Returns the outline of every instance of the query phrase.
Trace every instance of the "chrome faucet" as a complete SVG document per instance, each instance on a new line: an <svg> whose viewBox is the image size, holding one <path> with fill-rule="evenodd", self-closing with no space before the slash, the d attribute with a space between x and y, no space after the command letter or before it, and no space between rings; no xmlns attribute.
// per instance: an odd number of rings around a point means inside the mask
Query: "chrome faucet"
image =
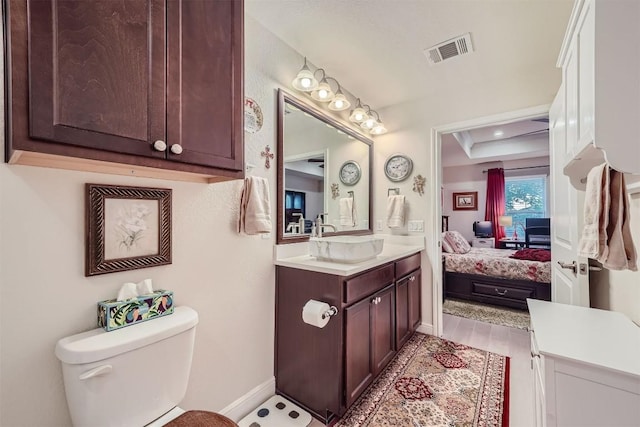
<svg viewBox="0 0 640 427"><path fill-rule="evenodd" d="M323 228L327 228L325 227L331 228L334 232L338 230L336 228L333 224L323 223L323 216L329 215L326 213L322 213L317 216L315 228L316 232L316 236L314 237L317 237L321 238L323 233Z"/></svg>

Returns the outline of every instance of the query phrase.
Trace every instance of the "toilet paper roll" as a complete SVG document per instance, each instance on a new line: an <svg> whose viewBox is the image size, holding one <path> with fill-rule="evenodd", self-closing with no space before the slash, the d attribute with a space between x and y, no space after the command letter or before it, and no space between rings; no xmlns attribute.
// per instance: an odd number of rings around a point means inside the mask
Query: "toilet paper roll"
<svg viewBox="0 0 640 427"><path fill-rule="evenodd" d="M330 316L325 314L331 307L326 303L314 300L309 300L304 306L302 310L302 318L304 322L315 327L322 328L326 326L330 320Z"/></svg>

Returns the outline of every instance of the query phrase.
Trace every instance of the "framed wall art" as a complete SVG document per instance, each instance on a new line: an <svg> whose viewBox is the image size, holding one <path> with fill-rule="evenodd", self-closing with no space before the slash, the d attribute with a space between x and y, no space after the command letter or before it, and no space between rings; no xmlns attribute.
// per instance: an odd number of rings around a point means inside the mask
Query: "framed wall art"
<svg viewBox="0 0 640 427"><path fill-rule="evenodd" d="M478 210L477 203L477 192L453 192L453 210Z"/></svg>
<svg viewBox="0 0 640 427"><path fill-rule="evenodd" d="M172 189L134 187L91 184L86 184L86 263L85 275L89 276L163 265L171 263L171 199Z"/></svg>

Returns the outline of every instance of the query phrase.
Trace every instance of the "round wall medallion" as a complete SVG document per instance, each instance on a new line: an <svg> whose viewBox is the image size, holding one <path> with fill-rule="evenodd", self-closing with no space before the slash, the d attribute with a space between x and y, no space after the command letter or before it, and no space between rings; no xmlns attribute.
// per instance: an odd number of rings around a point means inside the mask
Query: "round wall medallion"
<svg viewBox="0 0 640 427"><path fill-rule="evenodd" d="M396 182L402 181L409 177L412 171L413 166L412 161L410 158L403 154L398 153L391 156L387 159L384 166L384 170L385 174L389 180Z"/></svg>
<svg viewBox="0 0 640 427"><path fill-rule="evenodd" d="M245 98L244 109L244 130L250 133L254 133L258 132L261 128L263 124L263 117L262 112L260 107L256 101L250 98Z"/></svg>
<svg viewBox="0 0 640 427"><path fill-rule="evenodd" d="M346 161L340 168L339 175L341 182L347 185L351 186L356 184L360 180L361 176L361 169L358 163L354 161Z"/></svg>

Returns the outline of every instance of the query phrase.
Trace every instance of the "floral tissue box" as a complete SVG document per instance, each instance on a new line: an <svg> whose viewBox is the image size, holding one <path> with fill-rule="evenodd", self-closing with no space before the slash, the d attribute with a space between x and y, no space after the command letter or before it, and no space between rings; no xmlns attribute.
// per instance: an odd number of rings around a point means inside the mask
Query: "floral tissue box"
<svg viewBox="0 0 640 427"><path fill-rule="evenodd" d="M98 302L98 326L103 327L106 331L110 331L135 324L158 317L170 314L174 312L173 301L173 291L157 290L152 293L138 296L136 299L131 299L124 301L118 301L114 299Z"/></svg>

